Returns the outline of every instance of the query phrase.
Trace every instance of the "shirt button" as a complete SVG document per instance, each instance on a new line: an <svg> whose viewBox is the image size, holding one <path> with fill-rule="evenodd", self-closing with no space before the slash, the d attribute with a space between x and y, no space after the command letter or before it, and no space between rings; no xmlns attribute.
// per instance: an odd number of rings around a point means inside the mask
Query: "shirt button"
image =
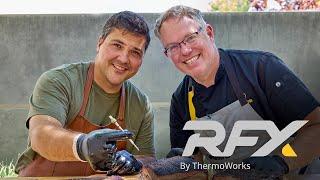
<svg viewBox="0 0 320 180"><path fill-rule="evenodd" d="M281 83L279 82L277 82L275 83L276 87L280 87L281 85Z"/></svg>

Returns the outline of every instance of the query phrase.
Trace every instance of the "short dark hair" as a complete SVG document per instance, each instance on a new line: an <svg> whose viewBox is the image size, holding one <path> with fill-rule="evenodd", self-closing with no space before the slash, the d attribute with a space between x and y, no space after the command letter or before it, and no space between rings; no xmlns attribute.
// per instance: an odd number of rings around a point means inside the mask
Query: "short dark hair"
<svg viewBox="0 0 320 180"><path fill-rule="evenodd" d="M107 21L103 28L102 35L101 33L101 38L106 38L115 28L124 30L131 33L144 36L146 40L145 46L145 50L147 49L150 41L150 37L148 25L143 17L133 12L129 11L122 11L120 12L112 15Z"/></svg>

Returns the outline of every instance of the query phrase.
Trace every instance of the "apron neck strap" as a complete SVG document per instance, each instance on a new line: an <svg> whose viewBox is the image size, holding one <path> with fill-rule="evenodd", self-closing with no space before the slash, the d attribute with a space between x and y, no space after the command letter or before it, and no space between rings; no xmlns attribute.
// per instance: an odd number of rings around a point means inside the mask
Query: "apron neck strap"
<svg viewBox="0 0 320 180"><path fill-rule="evenodd" d="M188 101L189 113L191 120L193 120L197 119L196 115L196 111L192 100L193 100L194 94L194 87L192 85L192 81L191 76L188 81Z"/></svg>
<svg viewBox="0 0 320 180"><path fill-rule="evenodd" d="M90 62L90 64L88 70L86 79L84 88L83 99L81 107L79 114L80 116L84 116L85 111L88 101L91 88L93 82L94 74L94 62Z"/></svg>
<svg viewBox="0 0 320 180"><path fill-rule="evenodd" d="M246 95L243 90L242 90L237 77L235 73L235 68L231 61L231 57L225 54L225 52L218 51L221 53L219 53L221 58L220 59L220 65L223 63L225 69L230 82L235 93L242 106L248 103L249 102L247 99Z"/></svg>
<svg viewBox="0 0 320 180"><path fill-rule="evenodd" d="M125 115L125 103L126 99L125 88L125 83L123 83L121 88L120 101L119 109L118 114L117 120L120 121L124 121Z"/></svg>

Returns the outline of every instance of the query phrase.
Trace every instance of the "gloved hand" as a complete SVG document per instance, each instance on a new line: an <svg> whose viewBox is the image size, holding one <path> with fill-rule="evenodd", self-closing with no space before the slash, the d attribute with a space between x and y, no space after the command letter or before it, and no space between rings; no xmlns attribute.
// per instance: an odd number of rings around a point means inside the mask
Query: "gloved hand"
<svg viewBox="0 0 320 180"><path fill-rule="evenodd" d="M280 156L274 155L275 156L256 157L252 157L245 160L243 162L250 165L251 169L249 170L252 171L260 177L262 178L273 177L279 177L283 175L288 173L289 169L288 165L286 163Z"/></svg>
<svg viewBox="0 0 320 180"><path fill-rule="evenodd" d="M122 175L127 175L136 174L140 172L143 166L141 162L137 160L136 159L134 156L125 150L121 150L123 151L119 151L116 153L114 161L113 161L111 170L107 172L107 175L115 175L113 174Z"/></svg>
<svg viewBox="0 0 320 180"><path fill-rule="evenodd" d="M126 130L125 131L109 129L101 129L93 131L88 134L83 134L78 138L76 142L77 152L81 160L87 161L94 170L106 171L111 169L112 163L115 157L116 149L116 141L130 138L134 135L132 133Z"/></svg>
<svg viewBox="0 0 320 180"><path fill-rule="evenodd" d="M182 156L184 149L182 148L171 148L170 152L167 154L166 158L170 158L176 156Z"/></svg>
<svg viewBox="0 0 320 180"><path fill-rule="evenodd" d="M243 161L244 164L249 164L250 166L250 170L248 169L227 170L220 173L218 174L221 175L232 175L238 177L244 177L247 179L253 179L272 178L276 178L288 173L289 169L288 166L284 160L280 157L276 155L272 156L258 157L252 157L248 158Z"/></svg>

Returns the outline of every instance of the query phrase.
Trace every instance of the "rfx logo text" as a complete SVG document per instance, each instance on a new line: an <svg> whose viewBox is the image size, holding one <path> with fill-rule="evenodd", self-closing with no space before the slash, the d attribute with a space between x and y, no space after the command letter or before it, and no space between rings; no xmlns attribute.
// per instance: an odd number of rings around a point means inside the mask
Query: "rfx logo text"
<svg viewBox="0 0 320 180"><path fill-rule="evenodd" d="M183 156L191 156L196 146L197 147L204 147L212 156L219 157L228 157L232 155L234 151L237 146L253 146L257 143L258 137L240 137L242 130L265 130L270 135L271 139L255 152L250 156L266 156L270 153L304 125L309 121L305 120L299 120L291 122L287 127L280 131L275 124L271 121L260 121L262 120L254 121L247 121L243 120L241 121L237 121L234 125L228 141L223 152L222 152L216 147L222 143L225 138L226 134L225 130L222 124L216 121L188 121L184 126L183 130L212 130L216 132L216 135L213 137L200 137L200 133L196 133L189 137L189 138L183 153ZM296 157L296 154L289 144L286 144L282 150L282 155L289 157Z"/></svg>

